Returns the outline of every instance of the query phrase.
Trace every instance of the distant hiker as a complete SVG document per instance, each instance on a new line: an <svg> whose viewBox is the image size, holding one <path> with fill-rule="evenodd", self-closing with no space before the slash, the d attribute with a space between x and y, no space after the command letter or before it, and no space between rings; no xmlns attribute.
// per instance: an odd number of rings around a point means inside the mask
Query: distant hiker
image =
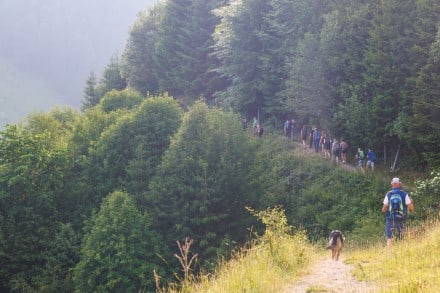
<svg viewBox="0 0 440 293"><path fill-rule="evenodd" d="M332 153L333 157L336 162L339 162L340 156L340 144L338 139L334 139L333 143L332 144Z"/></svg>
<svg viewBox="0 0 440 293"><path fill-rule="evenodd" d="M368 148L367 157L367 161L366 165L367 167L367 171L371 166L371 170L374 171L375 161L376 163L377 157L377 156L375 152L370 148Z"/></svg>
<svg viewBox="0 0 440 293"><path fill-rule="evenodd" d="M252 125L254 132L256 132L257 124L258 126L258 121L256 117L255 118L254 116Z"/></svg>
<svg viewBox="0 0 440 293"><path fill-rule="evenodd" d="M289 138L291 137L292 125L290 120L288 119L287 119L284 124L284 135Z"/></svg>
<svg viewBox="0 0 440 293"><path fill-rule="evenodd" d="M264 129L262 125L263 124L257 124L257 128L256 132L259 137L262 137L264 130Z"/></svg>
<svg viewBox="0 0 440 293"><path fill-rule="evenodd" d="M344 163L345 165L347 161L347 157L346 156L349 149L349 144L343 139L341 139L340 147L340 151L343 165Z"/></svg>
<svg viewBox="0 0 440 293"><path fill-rule="evenodd" d="M311 133L310 131L309 142L309 148L312 148L313 147L313 143L314 139L315 128L312 128Z"/></svg>
<svg viewBox="0 0 440 293"><path fill-rule="evenodd" d="M296 123L295 119L292 119L291 122L291 137L293 141L297 140L297 132L298 132Z"/></svg>
<svg viewBox="0 0 440 293"><path fill-rule="evenodd" d="M407 212L414 212L414 204L412 199L401 187L401 182L399 178L393 178L391 182L392 191L387 192L383 201L382 213L384 213L386 217L385 229L387 240L387 247L391 249L392 243L392 230L396 229L398 232L398 238L401 239L404 235L406 222Z"/></svg>
<svg viewBox="0 0 440 293"><path fill-rule="evenodd" d="M320 131L316 127L314 134L313 142L314 146L315 152L319 152L319 146L321 135Z"/></svg>
<svg viewBox="0 0 440 293"><path fill-rule="evenodd" d="M326 135L324 138L323 142L325 154L323 155L327 158L331 159L332 155L331 154L332 140L331 140L329 135Z"/></svg>
<svg viewBox="0 0 440 293"><path fill-rule="evenodd" d="M246 130L248 125L248 121L246 117L243 117L241 120L242 126L244 131L245 130Z"/></svg>
<svg viewBox="0 0 440 293"><path fill-rule="evenodd" d="M365 155L363 150L360 148L358 148L355 156L358 161L358 166L363 173L365 171L363 166L364 164Z"/></svg>
<svg viewBox="0 0 440 293"><path fill-rule="evenodd" d="M321 135L319 143L320 147L321 145L321 151L324 158L325 156L325 151L324 140L327 135L326 132L322 132Z"/></svg>
<svg viewBox="0 0 440 293"><path fill-rule="evenodd" d="M301 131L301 136L303 147L306 148L306 142L308 135L307 129L305 124L304 126L303 124Z"/></svg>

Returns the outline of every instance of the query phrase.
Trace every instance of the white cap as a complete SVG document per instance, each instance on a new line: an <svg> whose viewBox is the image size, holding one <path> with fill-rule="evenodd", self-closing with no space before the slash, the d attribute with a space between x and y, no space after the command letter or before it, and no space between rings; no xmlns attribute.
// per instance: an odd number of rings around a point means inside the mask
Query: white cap
<svg viewBox="0 0 440 293"><path fill-rule="evenodd" d="M396 177L392 179L391 184L400 184L401 182L399 178Z"/></svg>

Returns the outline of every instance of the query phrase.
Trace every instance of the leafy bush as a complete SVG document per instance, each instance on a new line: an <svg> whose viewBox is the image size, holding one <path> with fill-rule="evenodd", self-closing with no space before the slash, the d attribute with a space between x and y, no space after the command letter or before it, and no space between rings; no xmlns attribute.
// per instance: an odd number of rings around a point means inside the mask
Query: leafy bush
<svg viewBox="0 0 440 293"><path fill-rule="evenodd" d="M419 180L415 182L416 188L413 193L413 198L416 206L421 218L429 218L437 216L439 211L440 203L440 169L431 172L431 178L424 180Z"/></svg>
<svg viewBox="0 0 440 293"><path fill-rule="evenodd" d="M142 98L141 94L132 90L127 89L119 91L117 90L112 90L106 94L103 98L100 103L103 111L107 113L113 111L120 109L131 109L137 106L142 102Z"/></svg>

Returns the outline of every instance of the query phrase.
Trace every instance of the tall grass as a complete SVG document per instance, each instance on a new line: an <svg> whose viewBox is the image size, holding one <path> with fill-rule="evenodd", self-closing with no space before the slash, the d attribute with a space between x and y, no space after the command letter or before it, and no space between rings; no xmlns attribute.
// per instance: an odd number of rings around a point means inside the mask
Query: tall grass
<svg viewBox="0 0 440 293"><path fill-rule="evenodd" d="M316 257L316 251L313 245L308 241L307 236L304 231L297 231L291 234L291 228L286 225L287 221L284 215L284 211L279 208L274 209L255 213L266 225L266 229L265 234L259 237L247 247L236 252L232 259L221 263L214 272L200 276L191 283L177 289L175 288L167 291L170 292L208 292L212 293L221 292L244 292L261 293L280 292L288 284L292 282L304 272Z"/></svg>
<svg viewBox="0 0 440 293"><path fill-rule="evenodd" d="M350 253L347 262L352 263L355 268L354 273L358 278L375 282L382 292L439 292L440 284L440 248L440 222L437 220L433 222L427 223L423 226L423 231L414 229L408 231L406 240L393 243L393 247L389 249L382 244L377 244L365 249L360 249Z"/></svg>
<svg viewBox="0 0 440 293"><path fill-rule="evenodd" d="M194 286L191 292L254 292L280 292L286 285L295 280L307 267L315 255L311 246L306 239L305 234L300 232L292 236L276 237L274 240L275 247L271 248L268 242L262 242L252 247L248 250L239 252L231 261L223 263L215 273L210 277L203 278L202 281ZM272 253L276 250L276 256Z"/></svg>

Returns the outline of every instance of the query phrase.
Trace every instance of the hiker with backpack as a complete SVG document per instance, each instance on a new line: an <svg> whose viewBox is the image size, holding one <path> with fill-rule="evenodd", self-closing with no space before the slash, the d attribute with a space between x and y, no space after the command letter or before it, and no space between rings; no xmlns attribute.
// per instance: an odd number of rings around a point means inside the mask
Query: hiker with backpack
<svg viewBox="0 0 440 293"><path fill-rule="evenodd" d="M306 141L308 137L308 133L307 130L306 125L303 125L301 131L301 135L302 143L305 150L306 148Z"/></svg>
<svg viewBox="0 0 440 293"><path fill-rule="evenodd" d="M340 158L340 144L338 139L334 139L334 140L332 144L332 157L336 163L339 162Z"/></svg>
<svg viewBox="0 0 440 293"><path fill-rule="evenodd" d="M349 149L349 145L342 137L340 145L340 152L343 164L346 164L347 158L346 156Z"/></svg>
<svg viewBox="0 0 440 293"><path fill-rule="evenodd" d="M358 161L358 166L363 173L365 172L364 167L363 168L365 156L364 151L360 148L358 148L355 156Z"/></svg>
<svg viewBox="0 0 440 293"><path fill-rule="evenodd" d="M312 149L313 147L315 129L316 128L312 128L310 133L309 140L309 148Z"/></svg>
<svg viewBox="0 0 440 293"><path fill-rule="evenodd" d="M315 128L315 130L313 136L313 143L316 154L317 153L319 152L319 147L321 139L321 133L318 128Z"/></svg>
<svg viewBox="0 0 440 293"><path fill-rule="evenodd" d="M401 183L400 179L396 177L392 179L391 184L392 189L387 192L383 201L382 213L384 213L386 220L385 229L387 240L387 247L391 249L393 236L392 234L392 230L398 230L398 239L402 239L405 232L406 218L408 212L414 212L414 204L412 199L401 187Z"/></svg>
<svg viewBox="0 0 440 293"><path fill-rule="evenodd" d="M332 141L330 137L330 135L326 134L323 141L324 150L324 154L325 158L331 159L332 155L331 156Z"/></svg>
<svg viewBox="0 0 440 293"><path fill-rule="evenodd" d="M284 124L284 133L285 137L290 138L291 136L292 125L290 120L288 119L287 119Z"/></svg>
<svg viewBox="0 0 440 293"><path fill-rule="evenodd" d="M376 163L377 157L377 156L375 152L370 148L368 148L367 157L367 161L366 165L367 167L367 171L371 166L371 170L374 171L375 161Z"/></svg>

